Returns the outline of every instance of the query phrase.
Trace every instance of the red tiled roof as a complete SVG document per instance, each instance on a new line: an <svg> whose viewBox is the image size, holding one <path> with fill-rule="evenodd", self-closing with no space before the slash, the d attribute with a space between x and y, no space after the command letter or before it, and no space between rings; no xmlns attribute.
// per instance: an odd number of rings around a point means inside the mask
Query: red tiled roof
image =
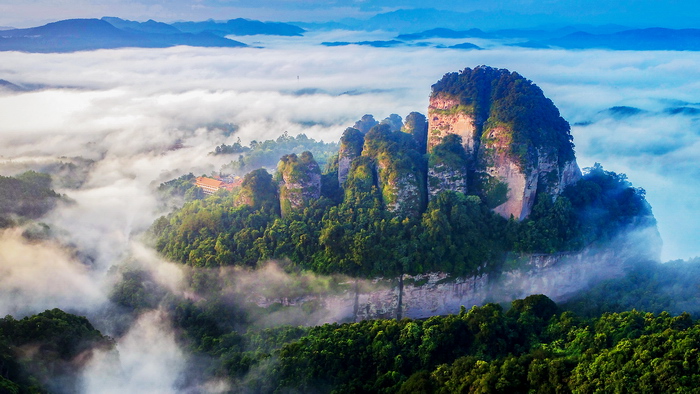
<svg viewBox="0 0 700 394"><path fill-rule="evenodd" d="M198 177L196 180L196 185L200 187L206 187L215 188L217 189L221 187L223 183L222 181L210 178L204 177Z"/></svg>

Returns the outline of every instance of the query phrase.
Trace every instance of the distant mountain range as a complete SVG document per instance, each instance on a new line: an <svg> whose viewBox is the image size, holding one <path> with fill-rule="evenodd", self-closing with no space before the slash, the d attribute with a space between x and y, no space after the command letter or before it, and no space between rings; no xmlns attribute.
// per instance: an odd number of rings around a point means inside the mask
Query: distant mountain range
<svg viewBox="0 0 700 394"><path fill-rule="evenodd" d="M3 90L7 90L16 92L20 91L24 91L25 89L4 79L0 79L0 91Z"/></svg>
<svg viewBox="0 0 700 394"><path fill-rule="evenodd" d="M340 46L356 45L363 46L369 46L379 48L400 47L404 46L421 47L433 47L440 48L463 49L469 50L476 49L483 49L476 45L468 42L466 42L450 46L438 45L422 42L414 43L397 40L380 40L378 41L366 41L348 42L344 41L322 42L322 45L331 47Z"/></svg>
<svg viewBox="0 0 700 394"><path fill-rule="evenodd" d="M318 30L335 29L368 30L381 29L400 33L394 39L352 42L346 41L322 42L326 46L360 45L378 47L425 46L442 48L481 49L471 42L434 43L427 41L433 39L470 39L507 40L507 45L534 48L637 50L679 50L700 51L700 29L675 29L659 28L633 29L618 25L577 25L535 29L518 27L541 22L538 15L530 15L526 21L518 14L501 15L511 24L509 29L503 29L505 22L494 19L499 13L481 11L468 13L450 12L432 9L410 9L378 14L366 20L346 18L336 22L320 23L300 23L264 22L239 18L226 21L178 22L169 24L152 20L140 22L111 17L99 19L73 19L60 21L33 28L0 30L0 51L12 50L30 52L60 52L131 47L160 48L182 45L205 47L243 47L248 45L226 37L257 35L301 36L307 31L303 28Z"/></svg>
<svg viewBox="0 0 700 394"><path fill-rule="evenodd" d="M591 31L599 31L612 30L612 33L594 33L578 30L574 27L566 27L550 31L544 30L511 29L486 32L477 28L459 31L443 28L432 29L417 33L398 35L395 39L403 43L436 38L451 39L477 38L486 39L518 39L526 40L508 45L536 48L591 49L632 50L679 50L696 51L700 50L700 29L668 29L664 28L630 29L615 31L622 26L612 26L602 27Z"/></svg>
<svg viewBox="0 0 700 394"><path fill-rule="evenodd" d="M212 20L201 22L176 22L171 25L183 32L196 33L207 32L221 36L230 35L244 36L249 35L267 35L290 36L302 36L305 31L303 28L288 23L274 22L264 22L239 18L221 22L216 22Z"/></svg>
<svg viewBox="0 0 700 394"><path fill-rule="evenodd" d="M223 37L230 34L241 35L263 34L274 35L301 35L305 30L289 24L274 22L265 22L237 19L219 23L214 21L198 22L180 22L172 25L151 20L144 22L136 22L113 17L105 17L101 19L74 19L58 21L37 27L22 29L13 29L0 31L0 51L49 52L71 52L75 51L131 47L152 48L162 48L183 45L202 47L246 47L244 43Z"/></svg>
<svg viewBox="0 0 700 394"><path fill-rule="evenodd" d="M677 50L700 51L700 29L681 29L649 28L629 30L608 34L592 34L584 32L577 32L561 37L537 41L533 41L517 44L519 46L541 48L554 47L568 49L590 49L594 48L618 50Z"/></svg>
<svg viewBox="0 0 700 394"><path fill-rule="evenodd" d="M335 30L339 29L372 31L381 30L396 32L400 34L404 34L444 29L456 31L464 31L474 29L480 29L487 32L497 32L501 35L510 35L514 32L531 34L533 39L539 39L557 37L581 31L593 34L609 34L629 29L632 27L615 24L583 24L572 21L568 23L560 19L554 20L551 15L543 14L522 14L515 12L502 10L496 11L457 12L430 8L402 9L378 14L366 19L346 18L328 22L319 23L289 22L295 25L311 30Z"/></svg>

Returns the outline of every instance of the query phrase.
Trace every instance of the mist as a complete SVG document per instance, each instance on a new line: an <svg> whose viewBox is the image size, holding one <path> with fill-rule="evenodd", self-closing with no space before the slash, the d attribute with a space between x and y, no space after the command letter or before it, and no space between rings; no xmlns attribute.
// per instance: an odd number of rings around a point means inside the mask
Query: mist
<svg viewBox="0 0 700 394"><path fill-rule="evenodd" d="M56 239L29 244L16 229L0 233L0 264L3 292L0 313L24 315L55 307L92 316L109 304L108 297L114 278L109 269L135 260L156 278L157 284L184 298L188 290L181 267L163 260L142 242L142 235L156 218L168 212L154 191L160 183L190 172L199 175L215 172L233 158L208 155L217 145L273 139L286 131L291 135L302 133L318 140L337 141L343 130L367 113L381 119L393 113L427 112L430 86L446 73L483 64L515 71L537 83L571 124L579 166L588 167L599 161L606 170L625 173L634 186L644 188L656 217L663 242L662 260L700 256L696 236L700 231L700 223L694 219L700 205L700 116L697 111L673 111L674 107L700 108L700 54L695 52L565 51L499 47L478 51L419 48L323 47L316 44L340 33L330 32L328 36L315 35L302 39L272 39L268 48L221 49L211 48L127 49L55 54L0 53L0 77L28 90L21 92L0 91L0 175L11 175L47 163L78 157L94 161L80 187L56 187L67 199L41 220L50 226ZM122 367L133 379L127 382L122 375L99 379L104 372L97 359L85 379L90 392L107 380L124 387L178 387L177 372L187 367L188 355L174 340L174 334L157 310L138 316L126 334L117 340ZM304 315L275 316L260 325L298 322ZM606 110L619 105L643 110L623 118ZM282 288L291 280L271 267L262 273L277 280ZM308 323L340 320L340 314L318 314ZM158 366L144 351L168 361ZM246 283L259 284L253 275ZM363 33L378 37L382 32ZM327 283L317 277L312 283Z"/></svg>

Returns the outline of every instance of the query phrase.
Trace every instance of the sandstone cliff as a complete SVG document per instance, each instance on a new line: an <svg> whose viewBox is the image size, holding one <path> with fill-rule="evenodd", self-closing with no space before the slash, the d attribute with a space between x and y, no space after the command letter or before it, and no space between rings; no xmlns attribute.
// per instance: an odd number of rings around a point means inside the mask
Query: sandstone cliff
<svg viewBox="0 0 700 394"><path fill-rule="evenodd" d="M277 185L274 183L273 178L265 169L258 169L249 173L245 176L235 201L235 206L247 205L257 209L261 208L279 212L279 202Z"/></svg>
<svg viewBox="0 0 700 394"><path fill-rule="evenodd" d="M432 153L446 135L456 135L461 137L463 150L466 154L469 192L480 195L493 210L506 218L512 215L520 221L528 216L539 192L555 197L568 185L578 180L581 174L575 161L569 124L561 117L551 100L547 99L536 85L516 73L488 67L479 67L447 74L433 86L428 115L429 125L428 151ZM461 191L461 183L455 184L437 176L438 181L429 182L429 192L432 197L443 190ZM431 167L431 173L436 174L438 169Z"/></svg>
<svg viewBox="0 0 700 394"><path fill-rule="evenodd" d="M251 294L251 299L263 307L277 302L290 306L300 306L308 302L323 306L333 313L327 322L384 318L396 318L398 314L410 318L426 318L432 316L458 313L461 306L483 305L489 302L503 303L535 294L544 294L557 303L565 301L577 293L605 280L624 276L627 261L658 260L661 242L656 226L647 226L624 233L607 245L591 246L577 253L536 254L512 256L502 272L464 277L452 277L444 272L428 273L412 276L404 275L403 280L378 278L370 281L355 282L354 286L346 286L343 292L332 294L308 294L289 297L279 295L273 299Z"/></svg>
<svg viewBox="0 0 700 394"><path fill-rule="evenodd" d="M423 114L416 112L411 112L406 118L406 120L401 131L412 135L418 145L418 151L421 155L426 153L428 136L428 123L426 118Z"/></svg>
<svg viewBox="0 0 700 394"><path fill-rule="evenodd" d="M427 201L424 184L425 174L423 170L422 156L418 154L417 144L411 135L398 131L392 131L389 125L381 124L372 128L365 137L365 143L361 154L374 160L377 177L377 186L381 193L382 199L386 209L404 217L410 216L415 218L421 214Z"/></svg>
<svg viewBox="0 0 700 394"><path fill-rule="evenodd" d="M361 155L364 142L364 134L359 130L355 128L347 128L344 132L340 140L339 154L338 157L338 179L341 186L345 183L346 180L351 167L352 161Z"/></svg>
<svg viewBox="0 0 700 394"><path fill-rule="evenodd" d="M278 164L277 175L279 183L281 212L283 216L289 213L293 210L297 210L306 207L310 201L320 198L321 192L321 171L317 163L310 152L306 151L297 156L296 154L291 154L283 156Z"/></svg>

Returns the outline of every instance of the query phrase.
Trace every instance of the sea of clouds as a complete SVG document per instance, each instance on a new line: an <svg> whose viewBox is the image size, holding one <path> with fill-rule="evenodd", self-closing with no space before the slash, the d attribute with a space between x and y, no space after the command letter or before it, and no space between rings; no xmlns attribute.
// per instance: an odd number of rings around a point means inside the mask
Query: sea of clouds
<svg viewBox="0 0 700 394"><path fill-rule="evenodd" d="M376 48L361 46L325 47L317 44L344 35L332 32L325 35L271 40L259 37L248 38L249 42L266 48L212 48L126 49L57 54L0 53L0 77L27 89L23 91L0 90L0 175L12 175L20 168L33 168L42 163L78 156L95 161L84 184L79 189L58 189L72 201L61 205L43 220L59 233L61 245L47 241L29 244L16 230L0 233L0 262L2 293L0 315L34 313L57 307L89 314L107 303L109 268L135 256L149 266L163 286L177 290L181 274L175 266L163 261L140 243L139 237L157 217L167 212L154 193L159 183L187 173L207 174L217 170L232 158L208 155L218 144L277 138L283 131L335 142L346 128L367 113L381 119L395 112L404 117L411 111L426 113L431 86L445 73L483 64L515 71L538 84L571 124L578 161L582 168L601 162L606 170L625 173L635 187L643 187L652 206L664 244L662 260L700 256L700 221L695 219L700 207L700 66L699 52L660 52L539 50L496 46L486 50L468 51L424 47ZM184 366L183 355L162 319L154 312L139 319L119 342L123 367L138 370L138 353L156 345L177 371ZM118 378L120 385L145 385L143 375ZM177 374L159 374L159 387L176 385ZM66 243L90 256L90 264L65 250ZM641 109L622 114L607 109L618 105ZM93 373L86 380L89 387L98 384ZM152 331L166 333L154 344ZM155 369L153 358L142 359ZM99 364L89 370L100 371Z"/></svg>

